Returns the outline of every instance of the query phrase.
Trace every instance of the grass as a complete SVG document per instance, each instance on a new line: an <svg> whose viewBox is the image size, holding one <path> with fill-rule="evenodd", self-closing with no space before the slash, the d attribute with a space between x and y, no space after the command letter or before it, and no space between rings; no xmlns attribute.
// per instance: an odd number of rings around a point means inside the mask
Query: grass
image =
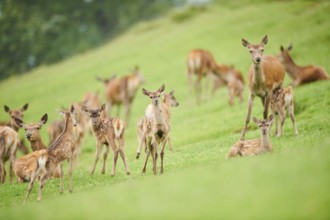
<svg viewBox="0 0 330 220"><path fill-rule="evenodd" d="M165 151L165 175L153 177L150 164L145 177L140 176L143 160L134 160L137 144L135 123L142 115L149 100L139 92L133 105L131 122L126 134L126 152L132 176L125 176L122 161L118 161L117 174L114 178L110 177L111 156L108 162L106 175L101 175L101 160L93 176L89 175L94 156L95 139L87 135L83 145L83 152L73 177L74 194L70 194L67 190L61 195L58 191L58 179L46 182L42 203L36 202L37 188L36 184L27 205L21 206L27 184L0 185L0 219L83 219L100 218L130 219L134 218L183 219L317 219L328 219L330 215L328 208L330 204L329 179L330 165L329 150L330 140L330 98L330 82L318 82L295 89L296 118L299 135L295 137L289 118L285 125L283 138L275 138L272 131L271 142L274 148L274 153L255 157L225 160L225 156L232 144L239 139L246 112L246 101L230 108L227 103L227 92L221 88L214 97L206 97L201 106L196 106L187 86L185 60L189 51L194 48L203 48L211 50L219 62L233 64L245 74L251 62L248 52L240 43L242 36L252 42L259 42L264 35L268 33L269 41L264 51L269 54L279 53L279 45L293 43L292 55L298 65L314 64L322 65L329 73L330 31L329 13L330 5L327 1L300 1L258 2L252 5L250 1L220 2L180 22L173 21L173 12L159 19L138 24L119 37L101 47L54 65L41 67L25 75L13 77L0 83L0 104L18 108L29 101L30 106L25 115L25 121L36 121L47 111L50 121L61 118L54 110L62 105L66 106L81 99L82 95L88 91L103 91L102 85L94 79L96 75L107 77L115 71L120 75L127 74L134 65L139 65L147 81L144 88L155 89L165 82L167 91L174 89L180 106L172 110L171 137L175 152ZM259 138L259 132L252 122L246 139ZM253 115L261 118L262 110L259 100L255 100ZM47 141L46 127L42 129L43 139ZM0 120L8 120L4 111L0 116ZM68 179L66 175L64 185L68 190ZM285 86L291 80L286 75Z"/></svg>

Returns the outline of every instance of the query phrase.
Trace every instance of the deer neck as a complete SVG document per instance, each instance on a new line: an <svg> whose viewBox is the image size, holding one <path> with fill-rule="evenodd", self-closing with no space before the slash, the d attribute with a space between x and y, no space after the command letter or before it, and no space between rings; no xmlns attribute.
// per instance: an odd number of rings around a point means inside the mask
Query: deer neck
<svg viewBox="0 0 330 220"><path fill-rule="evenodd" d="M11 120L9 124L11 128L13 128L17 133L19 129L19 128L14 121Z"/></svg>
<svg viewBox="0 0 330 220"><path fill-rule="evenodd" d="M285 69L293 78L297 78L297 77L300 73L301 72L301 68L295 64L295 63L289 55L285 60L285 64L284 65Z"/></svg>
<svg viewBox="0 0 330 220"><path fill-rule="evenodd" d="M45 144L43 143L41 138L40 134L39 134L37 139L33 141L30 141L30 144L33 151L44 149L46 148Z"/></svg>
<svg viewBox="0 0 330 220"><path fill-rule="evenodd" d="M261 84L264 80L264 78L262 68L262 60L261 62L257 64L255 63L253 67L254 68L253 81L257 84Z"/></svg>
<svg viewBox="0 0 330 220"><path fill-rule="evenodd" d="M261 134L261 140L260 147L268 150L271 148L269 136L269 134Z"/></svg>
<svg viewBox="0 0 330 220"><path fill-rule="evenodd" d="M163 124L164 122L163 113L164 115L164 110L162 106L162 103L157 103L159 104L151 104L148 108L146 114L147 118L153 118L156 124Z"/></svg>

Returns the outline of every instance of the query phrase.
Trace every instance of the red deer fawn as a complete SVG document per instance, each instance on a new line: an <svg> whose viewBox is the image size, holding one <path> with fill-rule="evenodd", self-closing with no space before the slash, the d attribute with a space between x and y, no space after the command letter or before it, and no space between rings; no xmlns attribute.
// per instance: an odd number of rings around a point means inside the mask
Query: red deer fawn
<svg viewBox="0 0 330 220"><path fill-rule="evenodd" d="M171 107L175 107L179 106L179 101L178 103L174 95L174 90L173 90L168 94L164 94L163 103L164 106L166 111L166 115L168 119L169 122L170 120L170 111ZM137 154L136 159L138 159L140 155L141 149L143 143L145 146L145 151L148 148L145 136L143 139L143 135L145 128L144 129L145 121L145 117L143 117L138 123L137 125L138 129L138 139L139 147L137 151ZM172 151L172 146L170 141L170 137L168 137L168 142L170 150Z"/></svg>
<svg viewBox="0 0 330 220"><path fill-rule="evenodd" d="M87 107L91 109L96 108L99 106L101 106L101 104L99 96L99 92L87 92L82 98L81 103ZM82 120L84 120L85 127L88 131L90 135L93 135L93 132L91 119L88 115L84 114L82 114ZM107 114L103 110L101 117L106 117Z"/></svg>
<svg viewBox="0 0 330 220"><path fill-rule="evenodd" d="M252 140L239 141L232 146L227 156L227 158L231 158L237 156L251 156L260 154L272 151L272 146L270 143L269 137L270 127L273 119L273 115L270 115L268 119L262 120L258 120L257 118L253 117L253 121L259 126L260 130L261 137L260 139Z"/></svg>
<svg viewBox="0 0 330 220"><path fill-rule="evenodd" d="M14 172L13 168L14 166L14 162L16 158L16 153L19 142L19 138L18 134L13 128L6 126L0 126L0 182L3 184L5 182L6 172L5 167L5 163L9 158L10 164L10 181L12 184L13 180L13 176Z"/></svg>
<svg viewBox="0 0 330 220"><path fill-rule="evenodd" d="M188 77L188 81L190 92L192 92L192 81L193 75L197 75L197 79L196 79L194 88L197 104L201 103L200 102L200 97L202 93L201 86L201 81L203 77L211 74L211 73L215 74L219 72L217 65L213 56L209 51L200 49L196 49L191 51L188 55L187 61Z"/></svg>
<svg viewBox="0 0 330 220"><path fill-rule="evenodd" d="M51 145L48 149L43 150L39 151L41 153L38 157L38 164L36 168L37 170L33 171L33 175L30 181L25 199L23 205L26 202L33 187L33 185L37 177L41 174L39 182L39 187L38 200L40 201L42 197L42 190L47 179L51 177L56 170L59 165L60 169L60 192L63 193L63 183L62 181L63 177L63 173L62 162L67 159L69 163L69 191L72 192L72 175L74 154L76 146L76 144L74 140L73 127L77 125L77 115L76 117L74 106L71 106L70 111L61 111L65 118L65 128L62 133Z"/></svg>
<svg viewBox="0 0 330 220"><path fill-rule="evenodd" d="M294 131L294 132L297 136L298 132L298 131L296 127L294 113L293 94L293 90L291 86L290 86L286 88L282 88L274 92L274 93L271 98L270 103L270 108L272 113L275 114L276 127L275 128L275 134L279 137L282 135L284 122L285 122L286 114L286 110L287 108L293 125ZM278 115L280 118L280 129L278 129Z"/></svg>
<svg viewBox="0 0 330 220"><path fill-rule="evenodd" d="M162 143L162 146L160 154L161 160L161 164L160 173L163 173L164 167L163 169L164 150L169 137L170 128L169 115L166 115L170 112L165 105L160 102L160 97L165 89L165 85L163 85L157 90L151 92L143 88L142 91L144 95L148 96L151 100L151 102L146 109L144 119L143 132L141 140L146 140L141 142L138 151L142 148L141 145L146 142L148 146L148 149L143 169L142 170L142 174L144 175L146 171L146 167L150 153L153 160L153 172L155 176L157 173L158 146ZM138 152L137 157L138 159L139 152Z"/></svg>
<svg viewBox="0 0 330 220"><path fill-rule="evenodd" d="M111 115L112 106L117 105L118 107L118 117L121 104L125 105L125 122L129 124L129 120L131 109L132 103L134 99L137 90L140 84L142 84L144 81L142 74L139 71L139 67L135 67L133 71L130 75L121 77L122 78L117 78L113 76L109 79L101 79L97 77L98 80L104 82L105 86L105 94L108 106L109 115Z"/></svg>
<svg viewBox="0 0 330 220"><path fill-rule="evenodd" d="M265 120L268 114L268 110L270 98L275 90L282 88L282 84L284 79L285 73L284 68L277 58L273 56L263 56L264 47L268 41L267 34L262 40L260 44L256 44L252 45L246 40L242 39L243 46L248 48L252 58L253 63L250 68L249 73L249 88L248 111L244 127L241 136L241 140L245 140L245 133L250 120L253 102L254 98L256 95L260 97L264 107L263 116Z"/></svg>
<svg viewBox="0 0 330 220"><path fill-rule="evenodd" d="M102 175L105 171L106 162L109 151L109 144L114 154L113 166L112 167L111 176L115 176L116 165L118 157L118 153L119 153L123 161L127 175L131 174L130 173L126 160L124 151L124 147L125 137L124 139L125 123L117 118L100 118L101 114L105 109L105 103L100 108L94 109L90 109L84 105L82 110L88 113L92 121L92 126L94 134L96 138L96 151L94 163L93 167L91 171L91 175L93 175L97 163L103 146L104 144L106 147L103 158L103 162ZM117 140L119 144L119 149L116 145L115 140Z"/></svg>
<svg viewBox="0 0 330 220"><path fill-rule="evenodd" d="M281 62L284 66L286 71L292 79L293 81L292 85L297 86L308 83L320 80L327 80L329 79L329 75L327 74L325 70L320 67L312 65L302 67L295 64L295 63L289 53L289 52L292 48L292 44L286 48L285 50L283 46L279 46L281 51L278 57Z"/></svg>

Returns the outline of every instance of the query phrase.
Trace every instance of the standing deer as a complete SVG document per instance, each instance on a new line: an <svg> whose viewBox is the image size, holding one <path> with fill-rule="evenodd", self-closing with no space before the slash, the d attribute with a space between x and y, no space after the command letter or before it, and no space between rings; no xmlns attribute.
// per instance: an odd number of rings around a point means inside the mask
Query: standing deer
<svg viewBox="0 0 330 220"><path fill-rule="evenodd" d="M253 63L252 64L249 71L249 92L248 107L248 111L244 127L242 133L241 138L242 142L245 138L245 133L250 120L253 103L254 98L256 95L260 97L264 107L263 116L265 120L268 114L268 110L270 99L275 90L282 88L282 84L284 79L285 73L284 68L281 64L276 57L267 55L263 56L264 47L268 41L267 35L263 37L263 38L260 44L256 44L252 45L246 40L242 38L242 43L244 47L248 48L252 58Z"/></svg>
<svg viewBox="0 0 330 220"><path fill-rule="evenodd" d="M0 126L0 182L3 184L5 182L6 172L5 167L5 163L9 158L10 164L10 180L11 184L13 181L13 177L14 171L13 172L14 162L16 158L16 153L19 142L19 138L18 134L13 128L6 126Z"/></svg>
<svg viewBox="0 0 330 220"><path fill-rule="evenodd" d="M295 135L297 135L298 131L296 127L294 113L293 92L292 86L288 86L287 88L282 88L274 92L274 93L271 98L270 103L270 108L272 113L275 114L276 120L275 134L278 138L282 135L284 122L285 122L286 114L286 110L287 108L293 125ZM280 127L278 130L278 117L280 117Z"/></svg>
<svg viewBox="0 0 330 220"><path fill-rule="evenodd" d="M327 80L329 79L329 75L327 74L325 70L320 67L312 65L302 67L295 64L295 63L289 53L289 52L292 48L292 44L290 44L285 50L283 46L279 46L281 51L278 57L281 62L284 66L286 71L292 79L293 81L292 85L297 86L308 83L320 80Z"/></svg>
<svg viewBox="0 0 330 220"><path fill-rule="evenodd" d="M259 126L260 130L260 134L261 138L260 139L252 140L247 140L243 141L241 140L234 144L227 155L227 158L231 158L237 156L251 156L260 154L272 151L272 145L270 144L269 135L271 124L273 119L273 115L270 115L268 119L262 120L258 120L257 118L253 117L253 121Z"/></svg>
<svg viewBox="0 0 330 220"><path fill-rule="evenodd" d="M89 92L85 94L84 95L81 100L81 103L87 107L91 109L96 108L99 106L101 106L101 102L99 96L99 92ZM84 120L85 127L91 136L92 134L93 136L93 132L91 119L88 115L84 114L82 114L82 120ZM105 117L108 115L104 112L106 111L103 111L101 117Z"/></svg>
<svg viewBox="0 0 330 220"><path fill-rule="evenodd" d="M216 62L213 56L209 51L200 49L196 49L191 51L188 55L187 61L188 77L188 81L190 92L192 92L192 81L193 75L197 75L197 79L196 79L194 88L196 97L197 104L201 103L200 102L200 97L202 93L201 86L201 81L203 77L211 74L211 73L215 74L219 72Z"/></svg>
<svg viewBox="0 0 330 220"><path fill-rule="evenodd" d="M163 102L164 108L165 106L165 111L167 119L170 123L170 111L171 107L175 107L179 106L179 101L178 103L174 95L174 90L173 90L168 94L164 94ZM143 119L140 119L137 125L138 129L138 139L139 147L137 151L137 154L136 159L138 159L140 155L141 149L143 143L145 146L146 151L148 147L147 144L145 134L143 138L143 134L146 128L143 126L146 125L145 117L141 118ZM168 137L168 142L170 150L172 151L172 145L170 141L170 137Z"/></svg>
<svg viewBox="0 0 330 220"><path fill-rule="evenodd" d="M157 173L157 171L158 145L162 144L160 155L161 159L161 164L160 173L163 174L163 165L164 153L165 147L169 137L170 127L169 116L167 116L169 110L165 105L160 102L160 98L165 89L164 83L159 89L151 92L143 88L142 91L144 95L148 96L151 100L151 104L148 105L146 109L145 114L143 129L142 140L144 140L145 139L148 146L148 149L143 169L142 170L142 174L144 175L146 171L146 167L150 153L153 160L153 172L155 176ZM141 148L144 141L141 141L140 145L138 149L137 157L138 159L139 152Z"/></svg>
<svg viewBox="0 0 330 220"><path fill-rule="evenodd" d="M46 181L51 177L56 170L59 165L60 167L60 192L63 193L63 181L62 183L63 175L63 171L62 162L67 159L69 163L69 191L72 192L72 175L74 154L76 146L75 139L74 141L73 127L77 125L77 115L76 117L74 106L72 105L69 111L64 111L60 112L65 116L65 128L62 133L51 145L48 149L41 150L38 156L38 164L36 168L37 170L33 171L33 175L30 181L25 199L24 200L23 205L26 202L33 187L33 185L37 177L41 174L39 181L39 186L38 201L40 201L42 197L42 190Z"/></svg>
<svg viewBox="0 0 330 220"><path fill-rule="evenodd" d="M124 136L125 128L125 122L124 122L117 118L100 118L102 113L106 107L104 103L100 108L94 109L90 109L84 105L82 110L89 114L92 121L92 126L94 134L96 138L96 150L94 163L93 167L91 171L91 175L93 175L95 170L96 165L98 161L103 145L105 145L106 149L103 156L103 163L102 174L106 173L105 172L106 161L108 156L109 150L109 144L114 154L113 166L112 167L111 176L115 176L116 165L118 157L118 153L119 153L123 161L127 175L131 174L130 173L126 160L124 150L124 146L125 140ZM115 140L117 140L119 144L119 149L116 145Z"/></svg>
<svg viewBox="0 0 330 220"><path fill-rule="evenodd" d="M104 82L105 88L105 96L107 101L108 107L109 115L111 115L112 106L117 105L118 107L118 118L119 116L119 110L122 103L125 107L125 122L128 123L130 115L132 103L134 99L137 90L140 84L142 84L144 81L142 74L139 71L139 67L136 66L131 74L129 75L118 78L115 76L113 76L109 79L101 79L97 76L97 80Z"/></svg>

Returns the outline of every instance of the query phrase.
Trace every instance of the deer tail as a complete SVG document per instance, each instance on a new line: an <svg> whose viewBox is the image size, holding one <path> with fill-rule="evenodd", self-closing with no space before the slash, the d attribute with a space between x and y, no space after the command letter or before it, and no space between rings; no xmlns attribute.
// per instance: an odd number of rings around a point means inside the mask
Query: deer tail
<svg viewBox="0 0 330 220"><path fill-rule="evenodd" d="M118 119L119 120L114 120L113 125L116 138L119 138L122 134L124 130L125 124L124 122Z"/></svg>

